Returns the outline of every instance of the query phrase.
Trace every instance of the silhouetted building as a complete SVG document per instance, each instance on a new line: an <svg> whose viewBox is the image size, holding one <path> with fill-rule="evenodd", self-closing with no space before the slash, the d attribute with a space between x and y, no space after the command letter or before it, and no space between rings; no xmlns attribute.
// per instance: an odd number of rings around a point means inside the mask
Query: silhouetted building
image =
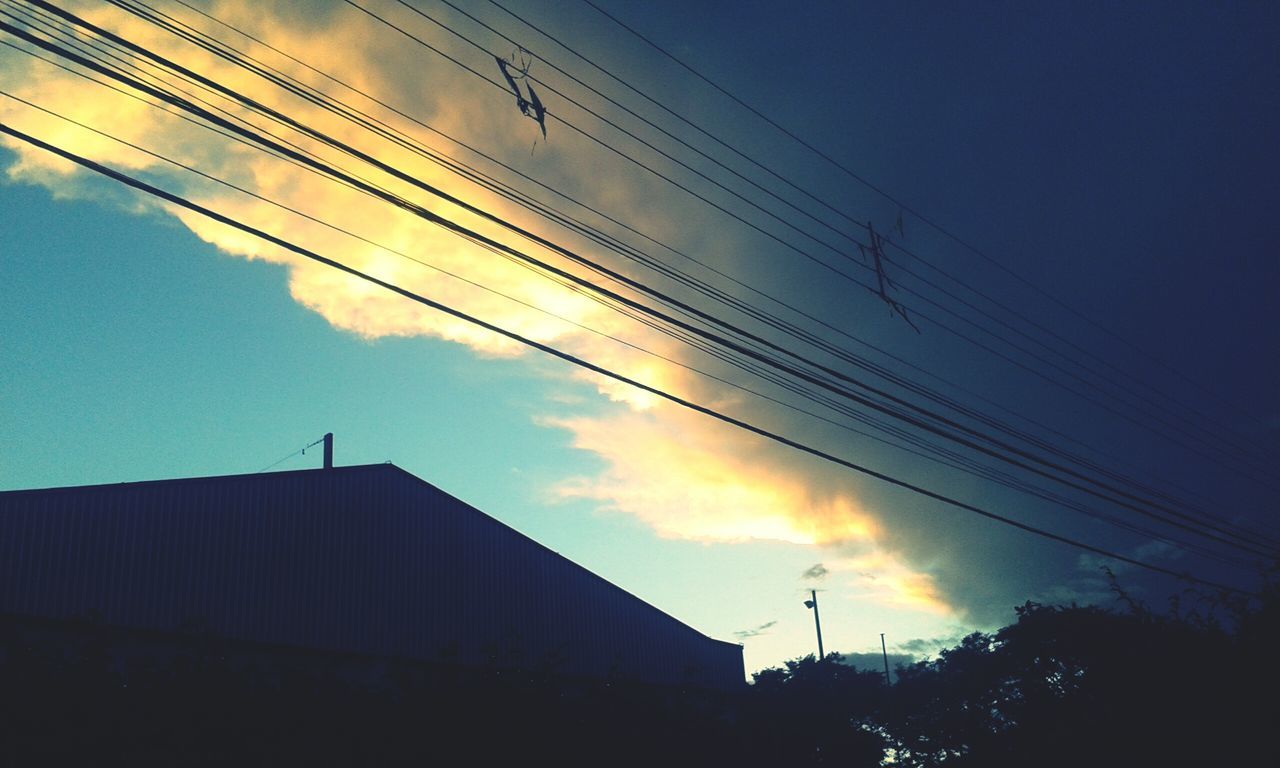
<svg viewBox="0 0 1280 768"><path fill-rule="evenodd" d="M224 637L240 640L449 664L550 668L565 676L732 688L744 684L741 646L713 640L516 531L395 466L384 465L22 491L0 492L0 613L58 619L95 616L108 625L166 631L196 624Z"/></svg>

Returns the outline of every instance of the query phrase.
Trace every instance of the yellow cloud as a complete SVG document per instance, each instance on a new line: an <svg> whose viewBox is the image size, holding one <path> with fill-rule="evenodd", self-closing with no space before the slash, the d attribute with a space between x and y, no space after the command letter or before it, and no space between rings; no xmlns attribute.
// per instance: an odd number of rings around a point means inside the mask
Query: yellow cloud
<svg viewBox="0 0 1280 768"><path fill-rule="evenodd" d="M544 343L550 343L643 382L726 408L737 407L743 397L674 365L606 338L613 335L672 358L693 361L694 352L597 302L459 238L407 212L353 191L60 70L8 50L0 53L0 83L11 92L106 132L165 154L405 254L409 259L249 197L175 171L156 159L6 99L0 99L0 119L98 162L163 177L164 185L222 213ZM649 394L586 372L575 372L619 405L606 417L554 419L545 423L571 431L575 446L601 457L606 468L597 476L573 479L557 488L561 497L584 498L641 520L662 536L711 542L769 539L819 546L856 544L875 558L855 560L878 574L877 598L928 612L946 608L930 579L876 548L880 525L858 502L851 487L815 481L813 475L780 458L779 447L663 402ZM528 151L536 126L515 114L513 105L350 9L338 8L325 20L273 21L255 1L229 0L213 4L214 14L359 87L386 96L441 130L465 137L537 177L605 204L650 232L672 233L686 213L633 168L601 174L597 156L573 156L557 140ZM340 329L365 337L430 336L464 344L484 356L517 356L525 350L512 341L434 311L189 212L165 209L197 236L230 254L285 265L292 297ZM494 213L602 259L599 249L546 226L533 215L411 152L284 92L115 8L73 3L96 23L373 154L425 183L441 187ZM557 257L408 184L256 117L217 96L212 101L394 192L493 237L561 264ZM332 95L379 116L429 145L455 151L439 139L257 44L233 40L252 54ZM56 193L74 194L80 171L37 150L8 141L20 158L9 174L46 185ZM427 262L518 301L479 288L413 261ZM517 302L544 308L565 319L543 314ZM195 26L227 34L192 16Z"/></svg>
<svg viewBox="0 0 1280 768"><path fill-rule="evenodd" d="M844 576L847 584L856 591L847 596L857 599L869 599L882 604L948 616L955 614L955 609L946 600L936 582L930 575L913 570L899 559L884 550L874 550L852 555L843 555L824 562L830 570Z"/></svg>
<svg viewBox="0 0 1280 768"><path fill-rule="evenodd" d="M601 418L547 419L544 423L571 431L574 446L604 458L608 468L597 477L576 479L559 487L559 495L568 498L589 498L642 519L662 536L708 541L738 541L748 539L773 539L808 545L870 540L877 526L849 494L822 495L811 492L802 476L774 469L768 459L769 448L758 439L695 414L686 416L664 406L644 414L623 413Z"/></svg>
<svg viewBox="0 0 1280 768"><path fill-rule="evenodd" d="M845 584L861 599L886 606L947 616L954 613L930 575L917 571L880 545L881 524L859 504L851 489L837 487L778 461L778 448L763 440L712 420L663 405L644 413L617 412L601 417L547 418L542 423L570 431L573 446L602 458L606 468L595 476L570 479L554 489L561 499L588 499L610 510L634 516L665 537L706 542L733 542L754 539L776 540L823 547L830 569L843 575Z"/></svg>

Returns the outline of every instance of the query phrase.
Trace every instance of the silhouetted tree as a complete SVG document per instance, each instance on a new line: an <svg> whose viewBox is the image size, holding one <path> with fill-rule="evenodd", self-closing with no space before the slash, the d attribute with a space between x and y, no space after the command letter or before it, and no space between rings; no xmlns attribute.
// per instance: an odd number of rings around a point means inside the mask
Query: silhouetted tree
<svg viewBox="0 0 1280 768"><path fill-rule="evenodd" d="M850 670L835 653L822 661L809 656L755 674L746 709L759 753L780 761L869 765L884 759L895 765L930 767L1219 765L1274 764L1274 710L1269 704L1280 681L1280 589L1270 580L1258 600L1222 595L1186 595L1161 616L1123 591L1113 581L1118 610L1089 606L1049 606L1029 602L1016 609L1016 622L993 633L974 633L932 660L900 668L897 684L887 689L878 673Z"/></svg>
<svg viewBox="0 0 1280 768"><path fill-rule="evenodd" d="M975 634L934 660L903 669L879 721L900 763L923 766L1212 765L1245 761L1263 754L1255 702L1277 682L1273 665L1267 673L1257 657L1239 653L1244 636L1235 637L1212 625L1154 615L1142 609L1120 614L1095 607L1052 607L1028 603L1017 610L1018 621L992 635Z"/></svg>
<svg viewBox="0 0 1280 768"><path fill-rule="evenodd" d="M811 655L754 674L743 720L756 755L766 762L805 765L879 766L883 754L882 740L869 720L884 692L884 678L876 673L861 671L843 663L841 654L832 653L820 660Z"/></svg>

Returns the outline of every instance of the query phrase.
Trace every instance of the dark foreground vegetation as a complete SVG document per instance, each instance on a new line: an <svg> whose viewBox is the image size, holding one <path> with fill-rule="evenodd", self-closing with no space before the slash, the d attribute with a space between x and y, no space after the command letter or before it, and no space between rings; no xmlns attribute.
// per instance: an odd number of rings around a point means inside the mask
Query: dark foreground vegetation
<svg viewBox="0 0 1280 768"><path fill-rule="evenodd" d="M755 674L753 684L734 692L656 688L620 682L565 681L547 672L500 665L472 670L236 644L201 632L158 634L111 629L91 622L57 623L11 617L0 621L0 765L490 765L509 764L676 765L1007 766L1200 766L1277 764L1276 693L1280 688L1280 626L1275 589L1260 603L1220 601L1210 610L1156 614L1131 601L1116 610L1027 604L1018 609L1016 622L992 634L973 634L935 660L900 669L896 685L887 688L880 673L846 667L835 653L822 660L807 657Z"/></svg>

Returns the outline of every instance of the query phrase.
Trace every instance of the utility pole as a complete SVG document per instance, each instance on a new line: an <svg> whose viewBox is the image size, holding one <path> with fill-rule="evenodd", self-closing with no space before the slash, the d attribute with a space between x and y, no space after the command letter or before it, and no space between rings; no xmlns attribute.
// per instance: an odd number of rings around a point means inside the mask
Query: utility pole
<svg viewBox="0 0 1280 768"><path fill-rule="evenodd" d="M886 686L891 686L889 666L887 656L887 650L885 644L885 633L880 633L882 644L882 652L884 664L884 669L886 684Z"/></svg>
<svg viewBox="0 0 1280 768"><path fill-rule="evenodd" d="M333 433L325 433L323 440L323 465L324 469L333 469Z"/></svg>
<svg viewBox="0 0 1280 768"><path fill-rule="evenodd" d="M811 590L811 599L804 602L805 606L812 609L814 613L819 655L819 662L824 658L824 653L816 593L816 590Z"/></svg>

